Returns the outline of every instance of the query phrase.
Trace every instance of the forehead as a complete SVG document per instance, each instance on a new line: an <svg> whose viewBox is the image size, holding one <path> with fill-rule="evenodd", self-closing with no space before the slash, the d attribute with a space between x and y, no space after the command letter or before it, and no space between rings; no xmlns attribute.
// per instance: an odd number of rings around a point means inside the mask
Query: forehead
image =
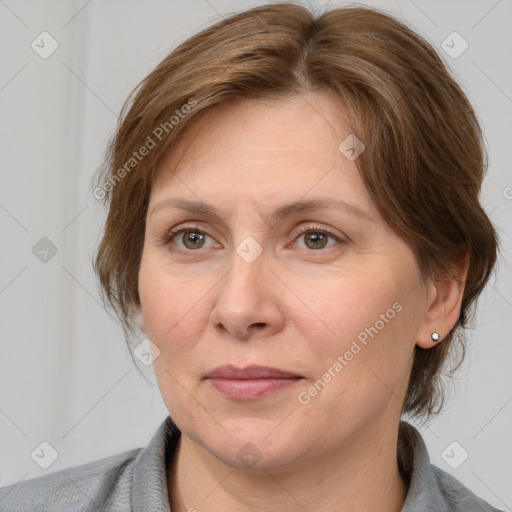
<svg viewBox="0 0 512 512"><path fill-rule="evenodd" d="M367 209L374 208L360 177L356 162L349 160L339 149L339 144L351 134L351 128L342 105L335 96L325 93L311 93L306 95L268 101L246 100L216 107L206 112L185 131L180 141L164 155L152 187L150 206L171 195L209 202L227 200L239 209L243 204L263 206L327 195L342 199L349 199Z"/></svg>

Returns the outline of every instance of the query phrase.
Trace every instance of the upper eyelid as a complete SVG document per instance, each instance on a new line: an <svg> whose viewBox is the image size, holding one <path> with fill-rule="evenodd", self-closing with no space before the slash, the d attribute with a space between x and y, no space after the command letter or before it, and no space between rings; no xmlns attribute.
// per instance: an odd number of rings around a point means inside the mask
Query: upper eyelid
<svg viewBox="0 0 512 512"><path fill-rule="evenodd" d="M343 238L334 232L330 228L326 227L311 225L305 225L295 230L294 233L295 239L309 232L321 232L326 234L330 237L335 239L336 241L341 242Z"/></svg>

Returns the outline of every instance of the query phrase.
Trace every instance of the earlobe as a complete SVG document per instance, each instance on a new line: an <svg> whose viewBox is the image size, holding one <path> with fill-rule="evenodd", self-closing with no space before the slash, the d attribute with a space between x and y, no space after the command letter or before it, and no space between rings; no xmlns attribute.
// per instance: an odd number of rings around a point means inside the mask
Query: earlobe
<svg viewBox="0 0 512 512"><path fill-rule="evenodd" d="M459 318L461 307L469 265L469 254L464 255L453 267L453 272L449 275L445 273L432 280L428 283L427 308L424 319L418 333L417 345L426 349L431 348L442 342L456 324Z"/></svg>

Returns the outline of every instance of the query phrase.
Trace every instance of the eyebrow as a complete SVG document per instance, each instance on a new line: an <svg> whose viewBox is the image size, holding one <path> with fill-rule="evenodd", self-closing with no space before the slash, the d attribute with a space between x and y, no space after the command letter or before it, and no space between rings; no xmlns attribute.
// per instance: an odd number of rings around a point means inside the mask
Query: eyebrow
<svg viewBox="0 0 512 512"><path fill-rule="evenodd" d="M339 199L329 198L317 198L319 199L301 200L284 204L273 211L269 216L265 216L268 223L274 223L291 216L306 213L311 213L322 210L331 209L336 209L371 222L372 218L369 213L358 206ZM155 214L159 209L171 207L182 210L194 214L206 216L222 220L222 216L213 206L201 201L192 201L179 198L173 198L164 200L156 204L151 211L150 215Z"/></svg>

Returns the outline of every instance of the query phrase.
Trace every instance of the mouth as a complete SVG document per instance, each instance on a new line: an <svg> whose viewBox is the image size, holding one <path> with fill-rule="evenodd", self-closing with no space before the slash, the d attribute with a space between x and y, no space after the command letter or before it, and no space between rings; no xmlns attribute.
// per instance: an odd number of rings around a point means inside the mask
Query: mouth
<svg viewBox="0 0 512 512"><path fill-rule="evenodd" d="M274 368L258 366L251 366L244 368L239 368L229 365L225 365L217 368L210 372L206 377L216 391L229 398L241 400L254 400L263 398L289 387L300 381L303 377L293 373Z"/></svg>

